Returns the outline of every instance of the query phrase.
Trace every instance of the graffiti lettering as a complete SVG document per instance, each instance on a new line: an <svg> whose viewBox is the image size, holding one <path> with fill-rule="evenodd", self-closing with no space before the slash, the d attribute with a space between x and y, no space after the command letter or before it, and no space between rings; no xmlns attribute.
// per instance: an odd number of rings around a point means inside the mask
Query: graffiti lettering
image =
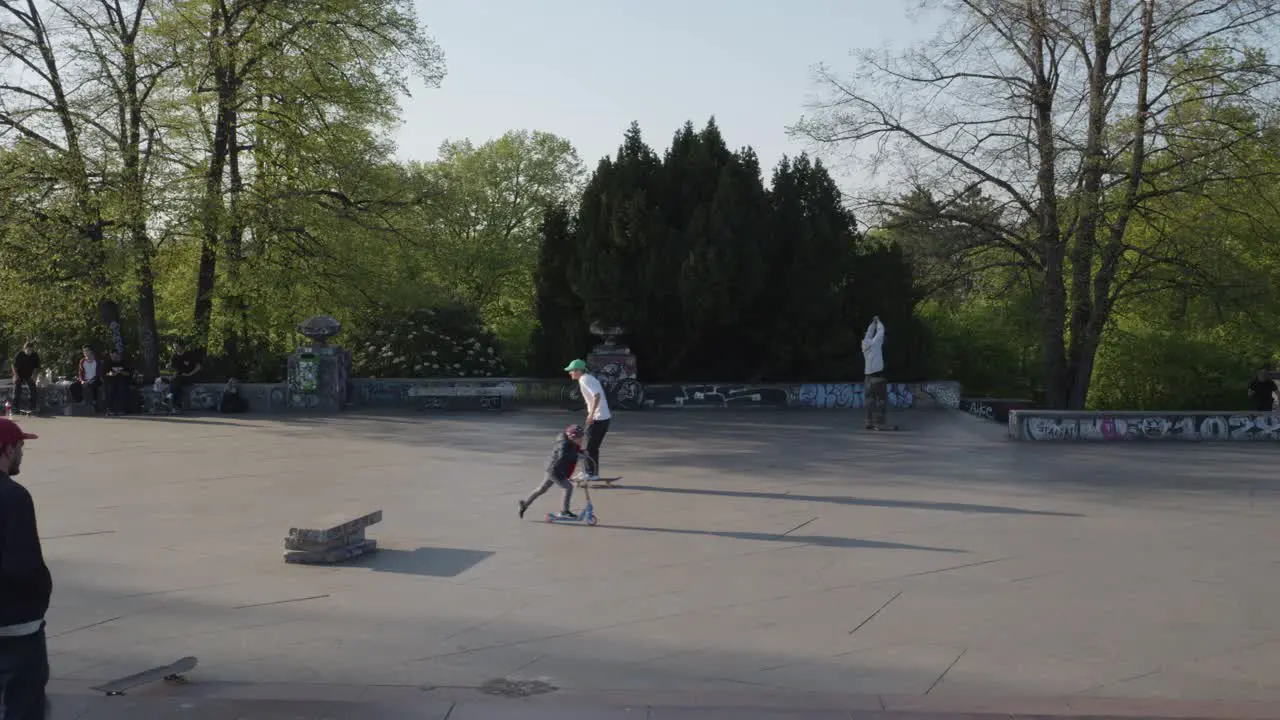
<svg viewBox="0 0 1280 720"><path fill-rule="evenodd" d="M784 386L763 386L719 384L700 384L696 385L648 385L643 388L644 408L733 407L786 407L792 402L793 392Z"/></svg>
<svg viewBox="0 0 1280 720"><path fill-rule="evenodd" d="M1055 413L1048 411L1013 410L1010 414L1010 428L1015 438L1033 440L1151 441L1156 440L1211 441L1280 441L1280 414L1265 413L1228 415L1212 413L1160 414L1130 413Z"/></svg>
<svg viewBox="0 0 1280 720"><path fill-rule="evenodd" d="M863 383L828 383L826 384L806 384L799 386L796 396L795 404L800 407L828 409L861 409L865 407L865 389ZM915 395L910 385L901 383L889 383L888 388L889 408L910 409L915 403Z"/></svg>
<svg viewBox="0 0 1280 720"><path fill-rule="evenodd" d="M923 393L931 397L936 408L957 409L960 405L960 387L958 382L930 382L924 384L921 389Z"/></svg>

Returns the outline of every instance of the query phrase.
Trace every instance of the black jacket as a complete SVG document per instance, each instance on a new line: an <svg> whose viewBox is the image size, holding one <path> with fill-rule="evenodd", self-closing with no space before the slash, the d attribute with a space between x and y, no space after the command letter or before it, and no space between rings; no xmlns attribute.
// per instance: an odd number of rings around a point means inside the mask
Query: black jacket
<svg viewBox="0 0 1280 720"><path fill-rule="evenodd" d="M547 470L548 475L563 480L569 479L575 470L579 454L579 446L562 432L557 438L556 444L548 461Z"/></svg>
<svg viewBox="0 0 1280 720"><path fill-rule="evenodd" d="M43 619L49 607L52 588L51 576L43 558L33 502L30 493L4 473L0 473L0 627L24 624Z"/></svg>
<svg viewBox="0 0 1280 720"><path fill-rule="evenodd" d="M38 353L31 353L29 354L24 351L20 351L15 357L13 363L13 369L15 374L22 378L30 378L40 365L40 359Z"/></svg>

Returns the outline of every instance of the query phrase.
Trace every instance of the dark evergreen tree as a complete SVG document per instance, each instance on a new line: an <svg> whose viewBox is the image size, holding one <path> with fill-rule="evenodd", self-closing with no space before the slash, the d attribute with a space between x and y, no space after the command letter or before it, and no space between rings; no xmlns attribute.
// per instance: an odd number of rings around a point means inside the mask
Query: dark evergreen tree
<svg viewBox="0 0 1280 720"><path fill-rule="evenodd" d="M541 242L538 261L535 271L535 310L538 321L531 342L529 366L535 374L552 377L561 373L567 358L580 357L588 348L589 334L584 319L582 302L572 285L572 279L580 261L569 210L561 205L545 210L541 226Z"/></svg>
<svg viewBox="0 0 1280 720"><path fill-rule="evenodd" d="M713 118L700 132L689 123L679 130L661 161L644 142L638 125L632 124L615 158L602 161L584 191L573 230L574 248L564 281L579 301L579 333L592 322L623 325L627 341L639 357L643 381L692 380L746 381L848 380L862 377L861 335L872 314L879 314L894 335L886 351L894 377L909 375L915 337L913 284L908 262L893 248L869 247L862 251L854 218L825 167L805 156L783 160L775 170L771 189L764 188L757 157L750 148L730 152ZM571 324L544 318L540 293L543 330L538 342L548 357L564 358L565 351L553 352L546 344L572 345L572 338L553 338L548 323Z"/></svg>

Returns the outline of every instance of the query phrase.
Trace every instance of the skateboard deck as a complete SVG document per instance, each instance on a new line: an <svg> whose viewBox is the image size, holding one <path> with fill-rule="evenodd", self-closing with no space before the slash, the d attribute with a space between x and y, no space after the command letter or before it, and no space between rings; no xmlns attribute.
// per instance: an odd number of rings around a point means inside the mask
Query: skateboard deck
<svg viewBox="0 0 1280 720"><path fill-rule="evenodd" d="M193 656L186 656L170 664L156 667L91 688L111 696L118 696L133 688L160 680L170 683L182 683L186 682L184 674L194 669L198 663L198 659Z"/></svg>
<svg viewBox="0 0 1280 720"><path fill-rule="evenodd" d="M617 476L615 477L602 477L591 480L590 482L595 483L601 483L605 485L611 485L618 481L622 479L622 476Z"/></svg>

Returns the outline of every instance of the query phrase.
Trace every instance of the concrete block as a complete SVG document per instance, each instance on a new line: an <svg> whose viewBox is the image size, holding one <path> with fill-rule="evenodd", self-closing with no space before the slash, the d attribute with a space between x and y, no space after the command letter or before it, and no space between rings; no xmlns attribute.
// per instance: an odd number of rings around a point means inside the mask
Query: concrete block
<svg viewBox="0 0 1280 720"><path fill-rule="evenodd" d="M357 545L321 551L289 551L284 554L285 563L296 564L333 564L364 555L373 553L377 551L376 540L366 539Z"/></svg>
<svg viewBox="0 0 1280 720"><path fill-rule="evenodd" d="M364 515L355 515L351 513L333 515L321 519L316 523L310 526L294 527L289 530L289 537L308 543L327 543L353 534L381 521L384 512L380 509Z"/></svg>
<svg viewBox="0 0 1280 720"><path fill-rule="evenodd" d="M302 538L290 536L285 538L285 550L312 552L322 552L360 544L366 539L365 530L361 529L351 534L327 541L321 542L314 542Z"/></svg>

